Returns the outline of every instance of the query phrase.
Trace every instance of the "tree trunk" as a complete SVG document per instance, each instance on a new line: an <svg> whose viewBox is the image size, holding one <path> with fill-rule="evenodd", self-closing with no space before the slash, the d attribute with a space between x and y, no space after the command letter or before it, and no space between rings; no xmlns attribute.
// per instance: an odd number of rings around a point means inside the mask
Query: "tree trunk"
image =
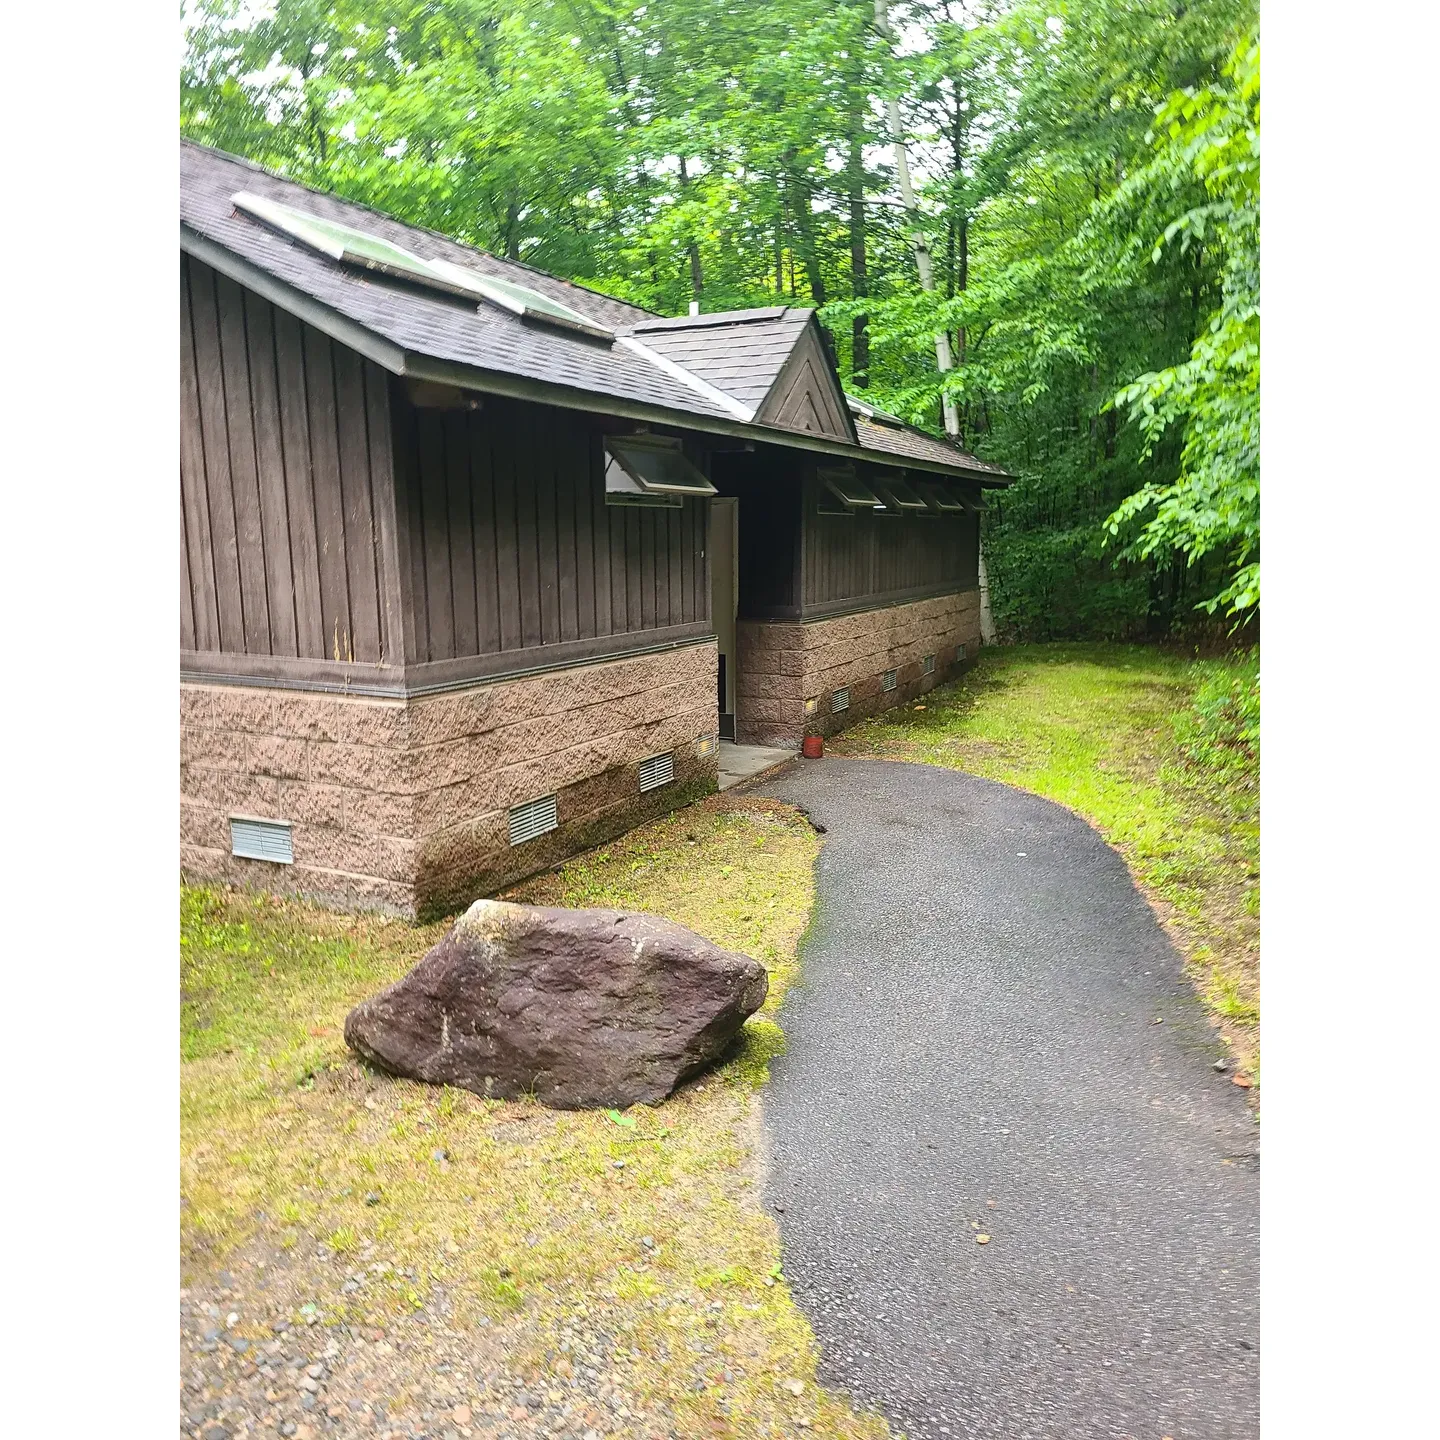
<svg viewBox="0 0 1440 1440"><path fill-rule="evenodd" d="M697 301L701 298L703 287L703 276L699 248L697 243L692 237L687 244L687 252L692 293L692 298ZM682 154L679 158L679 171L682 193L688 193L689 180L685 158Z"/></svg>
<svg viewBox="0 0 1440 1440"><path fill-rule="evenodd" d="M868 296L868 278L866 244L865 181L863 155L864 133L861 95L857 87L849 113L850 145L847 166L852 297L858 299ZM852 318L851 381L859 388L868 387L869 348L868 315L857 315Z"/></svg>
<svg viewBox="0 0 1440 1440"><path fill-rule="evenodd" d="M816 248L810 190L802 175L792 168L788 177L787 190L791 203L791 210L802 252L802 261L810 290L816 309L826 305L827 297Z"/></svg>
<svg viewBox="0 0 1440 1440"><path fill-rule="evenodd" d="M936 291L932 258L927 239L919 225L919 209L913 191L898 100L889 96L885 102L902 202L912 225L911 242L922 290L932 294ZM934 338L937 368L942 375L954 368L948 333L941 329ZM888 16L887 0L874 0L875 27L890 46L894 39ZM942 393L942 412L946 433L953 439L959 438L958 414L952 398Z"/></svg>

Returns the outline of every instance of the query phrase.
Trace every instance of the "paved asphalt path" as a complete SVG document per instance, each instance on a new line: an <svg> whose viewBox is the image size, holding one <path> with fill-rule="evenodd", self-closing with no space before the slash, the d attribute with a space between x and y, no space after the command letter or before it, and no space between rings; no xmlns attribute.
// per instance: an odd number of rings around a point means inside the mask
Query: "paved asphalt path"
<svg viewBox="0 0 1440 1440"><path fill-rule="evenodd" d="M764 1098L771 1147L766 1195L779 1214L787 1275L822 1344L822 1376L916 1439L1033 1440L1055 1437L1215 1440L1258 1435L1258 1130L1239 1089L1211 1067L1222 1052L1180 970L1180 961L1114 852L1079 818L1041 798L950 770L898 762L832 758L799 762L755 790L802 806L828 831L818 867L818 908L803 950L803 977L783 1009L788 1046Z"/></svg>

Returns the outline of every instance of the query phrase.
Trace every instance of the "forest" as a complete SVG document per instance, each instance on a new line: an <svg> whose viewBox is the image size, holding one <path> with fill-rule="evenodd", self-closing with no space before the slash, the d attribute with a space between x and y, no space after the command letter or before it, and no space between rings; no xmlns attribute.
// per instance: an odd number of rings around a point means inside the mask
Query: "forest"
<svg viewBox="0 0 1440 1440"><path fill-rule="evenodd" d="M1259 611L1259 40L1255 0L597 0L187 0L181 80L184 134L484 248L669 314L794 303L819 308L846 388L1007 468L1017 479L986 514L983 542L997 631L1008 639L1221 638L1254 631Z"/></svg>

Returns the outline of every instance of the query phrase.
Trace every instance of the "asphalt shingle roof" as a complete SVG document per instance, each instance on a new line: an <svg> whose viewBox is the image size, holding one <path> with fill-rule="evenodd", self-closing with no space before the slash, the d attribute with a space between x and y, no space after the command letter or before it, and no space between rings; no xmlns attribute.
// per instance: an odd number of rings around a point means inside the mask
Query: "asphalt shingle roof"
<svg viewBox="0 0 1440 1440"><path fill-rule="evenodd" d="M650 313L509 263L330 195L311 191L237 159L191 143L181 143L181 217L184 224L395 345L441 360L689 412L720 416L724 410L629 351L526 322L499 307L425 291L341 265L234 209L233 194L248 191L381 236L427 259L443 259L520 283L557 299L606 326L624 328Z"/></svg>
<svg viewBox="0 0 1440 1440"><path fill-rule="evenodd" d="M736 418L719 400L623 345L610 345L522 319L497 306L440 294L340 264L235 209L232 196L243 190L370 233L428 259L440 259L528 287L643 345L753 411L762 403L814 312L785 306L672 319L473 248L334 195L305 187L231 155L182 139L180 152L182 225L402 350L457 365L593 393L602 412L605 398L643 403L693 417ZM1004 472L917 430L868 423L855 416L864 449L1005 477Z"/></svg>
<svg viewBox="0 0 1440 1440"><path fill-rule="evenodd" d="M734 397L753 411L761 405L808 322L813 311L785 306L752 311L723 312L708 316L642 322L634 326L634 333L643 343Z"/></svg>

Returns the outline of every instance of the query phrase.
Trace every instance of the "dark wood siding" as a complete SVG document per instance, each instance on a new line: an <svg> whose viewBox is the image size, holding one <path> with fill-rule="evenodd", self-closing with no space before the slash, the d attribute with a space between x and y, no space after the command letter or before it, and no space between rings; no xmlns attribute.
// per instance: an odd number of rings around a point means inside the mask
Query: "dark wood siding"
<svg viewBox="0 0 1440 1440"><path fill-rule="evenodd" d="M181 488L183 533L182 648L200 652L396 664L404 655L397 568L383 556L395 546L387 381L379 368L193 259L181 256Z"/></svg>
<svg viewBox="0 0 1440 1440"><path fill-rule="evenodd" d="M488 395L479 410L416 408L400 382L391 382L399 503L410 538L410 590L415 598L415 663L436 663L515 653L517 669L545 663L545 647L593 645L595 652L625 648L599 642L709 625L709 593L705 557L705 501L687 500L682 508L609 507L603 498L602 428L591 416Z"/></svg>
<svg viewBox="0 0 1440 1440"><path fill-rule="evenodd" d="M978 584L978 521L973 515L947 516L928 514L885 516L871 514L829 515L818 513L819 481L807 480L804 511L803 576L804 614L818 614L868 602L884 605L931 594L974 589Z"/></svg>
<svg viewBox="0 0 1440 1440"><path fill-rule="evenodd" d="M974 516L924 516L819 515L820 488L813 459L792 451L762 447L753 452L717 453L713 460L713 478L721 493L739 498L739 606L741 619L803 619L978 587L978 523Z"/></svg>

